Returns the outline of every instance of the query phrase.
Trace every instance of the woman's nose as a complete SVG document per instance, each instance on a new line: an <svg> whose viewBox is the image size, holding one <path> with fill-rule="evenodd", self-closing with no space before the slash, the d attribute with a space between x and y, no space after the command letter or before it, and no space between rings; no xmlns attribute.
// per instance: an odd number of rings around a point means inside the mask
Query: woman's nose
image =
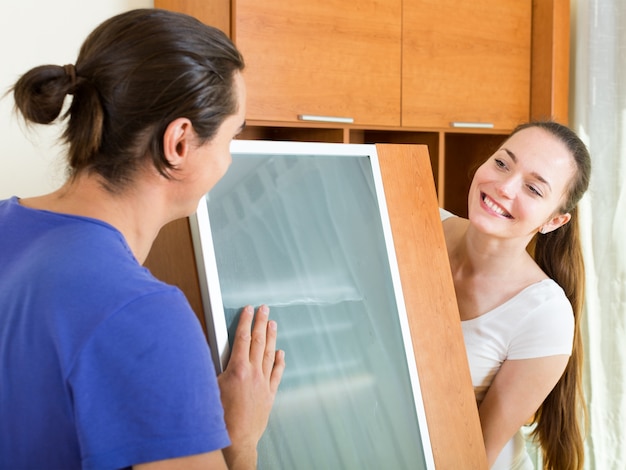
<svg viewBox="0 0 626 470"><path fill-rule="evenodd" d="M496 190L499 195L508 199L512 199L515 193L515 188L516 184L513 178L507 178L502 181L496 185Z"/></svg>

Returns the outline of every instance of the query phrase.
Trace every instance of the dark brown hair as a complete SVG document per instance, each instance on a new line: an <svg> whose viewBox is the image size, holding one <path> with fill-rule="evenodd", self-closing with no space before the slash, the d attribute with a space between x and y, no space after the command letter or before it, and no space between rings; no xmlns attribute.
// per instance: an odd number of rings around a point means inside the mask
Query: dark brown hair
<svg viewBox="0 0 626 470"><path fill-rule="evenodd" d="M163 154L163 135L170 122L180 117L189 118L202 143L210 140L225 119L237 112L239 104L234 89L234 74L244 68L243 57L224 33L187 15L156 9L137 9L112 17L97 27L84 42L75 65L46 65L33 68L21 77L12 88L17 108L28 122L48 124L56 120L62 112L66 95L73 95L68 110L61 118L69 119L62 138L68 146L68 163L71 177L83 171L92 171L101 176L105 187L111 191L125 187L145 158L149 158L156 169L166 177L171 177L173 169Z"/></svg>
<svg viewBox="0 0 626 470"><path fill-rule="evenodd" d="M539 127L560 140L567 148L575 163L576 169L563 205L557 213L571 213L570 221L556 230L536 236L531 252L535 260L544 272L562 287L572 306L575 320L574 340L572 352L565 370L559 381L544 401L534 417L535 428L533 432L541 447L542 451L544 468L550 470L582 470L584 459L584 449L585 407L582 384L583 348L580 327L584 299L585 283L585 274L579 230L578 203L588 188L591 174L591 159L586 146L572 130L565 126L552 121L539 121L522 125L515 129L511 135L530 127Z"/></svg>

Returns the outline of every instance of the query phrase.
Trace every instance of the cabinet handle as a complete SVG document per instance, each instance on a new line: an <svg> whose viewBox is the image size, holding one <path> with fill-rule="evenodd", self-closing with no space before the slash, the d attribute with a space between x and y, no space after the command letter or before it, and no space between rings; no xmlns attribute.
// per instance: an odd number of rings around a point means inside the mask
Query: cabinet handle
<svg viewBox="0 0 626 470"><path fill-rule="evenodd" d="M330 122L341 123L354 123L354 119L349 117L327 116L308 115L302 114L303 115L298 115L298 119L302 121Z"/></svg>
<svg viewBox="0 0 626 470"><path fill-rule="evenodd" d="M494 123L480 122L451 122L451 127L456 128L475 128L490 129L494 127Z"/></svg>

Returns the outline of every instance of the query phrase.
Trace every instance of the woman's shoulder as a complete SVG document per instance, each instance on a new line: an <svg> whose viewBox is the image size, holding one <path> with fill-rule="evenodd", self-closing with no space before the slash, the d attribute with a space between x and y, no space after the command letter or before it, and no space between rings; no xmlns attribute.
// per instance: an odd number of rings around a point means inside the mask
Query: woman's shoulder
<svg viewBox="0 0 626 470"><path fill-rule="evenodd" d="M444 226L465 226L469 223L468 219L459 216L443 208L439 208L440 219Z"/></svg>
<svg viewBox="0 0 626 470"><path fill-rule="evenodd" d="M538 308L547 308L553 311L555 306L560 306L566 311L571 312L571 305L562 287L555 281L546 276L545 278L541 279L529 286L522 292L524 300L530 305L535 306Z"/></svg>

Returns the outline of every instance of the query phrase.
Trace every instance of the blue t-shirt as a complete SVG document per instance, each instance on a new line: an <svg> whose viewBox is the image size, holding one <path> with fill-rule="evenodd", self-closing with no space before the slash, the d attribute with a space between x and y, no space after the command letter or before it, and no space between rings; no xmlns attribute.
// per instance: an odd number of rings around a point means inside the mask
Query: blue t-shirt
<svg viewBox="0 0 626 470"><path fill-rule="evenodd" d="M229 445L214 367L200 325L181 291L159 281L137 262L119 231L99 220L31 209L21 206L16 198L0 201L0 469L118 469L140 463L212 451Z"/></svg>

